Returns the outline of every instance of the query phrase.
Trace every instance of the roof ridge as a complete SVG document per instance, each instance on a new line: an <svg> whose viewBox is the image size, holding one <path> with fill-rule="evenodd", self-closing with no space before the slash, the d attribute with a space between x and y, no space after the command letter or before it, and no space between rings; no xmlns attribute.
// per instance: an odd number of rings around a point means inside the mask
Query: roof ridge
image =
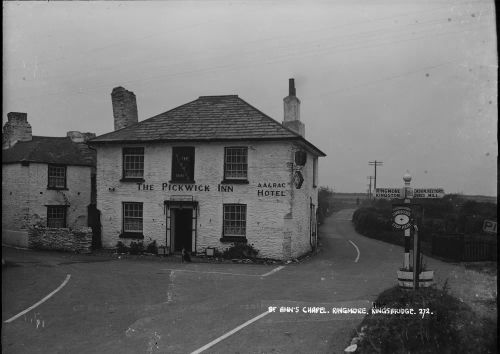
<svg viewBox="0 0 500 354"><path fill-rule="evenodd" d="M222 97L235 98L239 98L237 94L231 94L229 95L207 95L199 96L198 100L199 99L204 98L209 98Z"/></svg>
<svg viewBox="0 0 500 354"><path fill-rule="evenodd" d="M53 138L60 139L66 139L70 137L65 136L44 136L36 135L32 135L32 138L48 138L55 139Z"/></svg>

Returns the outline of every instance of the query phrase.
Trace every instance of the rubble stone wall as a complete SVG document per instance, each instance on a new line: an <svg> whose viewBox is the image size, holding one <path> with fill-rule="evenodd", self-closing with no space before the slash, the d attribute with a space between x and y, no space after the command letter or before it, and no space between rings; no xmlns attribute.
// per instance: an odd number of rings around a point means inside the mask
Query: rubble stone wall
<svg viewBox="0 0 500 354"><path fill-rule="evenodd" d="M73 230L66 228L49 228L37 226L29 227L28 236L28 243L30 248L40 249L57 250L85 253L91 252L92 242L92 228L84 228L77 230Z"/></svg>

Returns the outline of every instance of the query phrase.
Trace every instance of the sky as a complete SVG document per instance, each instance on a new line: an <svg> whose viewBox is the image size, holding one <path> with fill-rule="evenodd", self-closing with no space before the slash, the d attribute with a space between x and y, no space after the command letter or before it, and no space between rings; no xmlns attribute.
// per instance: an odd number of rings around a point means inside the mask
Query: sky
<svg viewBox="0 0 500 354"><path fill-rule="evenodd" d="M110 93L115 86L122 86L136 94L140 121L194 100L200 96L235 94L279 122L283 121L283 98L288 95L288 79L293 77L301 106L300 116L306 128L306 138L328 155L320 160L319 185L331 187L336 192L366 192L374 170L369 161L382 161L383 165L377 168L377 187L401 187L402 177L409 170L415 188L444 188L446 193L497 195L497 78L498 62L494 1L439 0L221 1L203 1L177 1L3 2L3 123L9 112L26 112L34 135L65 136L67 131L93 132L99 135L114 130Z"/></svg>

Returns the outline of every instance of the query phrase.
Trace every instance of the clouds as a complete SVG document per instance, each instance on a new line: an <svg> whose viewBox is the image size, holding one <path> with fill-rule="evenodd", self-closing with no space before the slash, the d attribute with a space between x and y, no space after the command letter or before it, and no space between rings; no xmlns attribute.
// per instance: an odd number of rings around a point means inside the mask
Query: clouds
<svg viewBox="0 0 500 354"><path fill-rule="evenodd" d="M385 162L378 184L390 186L401 181L401 176L406 169L430 172L416 172L415 181L444 187L447 192L462 191L473 194L496 194L496 85L496 44L493 2L444 2L327 2L221 1L199 2L82 2L4 3L4 119L8 111L26 111L36 135L64 135L67 130L94 131L99 134L112 130L111 89L121 84L137 94L140 121L197 98L201 95L236 94L279 121L283 118L282 98L287 95L289 77L295 78L307 138L329 155L320 163L320 183L336 187L337 191L365 191L366 176L372 172L366 162L379 158ZM493 158L483 159L486 150L494 154ZM457 176L475 176L460 182Z"/></svg>

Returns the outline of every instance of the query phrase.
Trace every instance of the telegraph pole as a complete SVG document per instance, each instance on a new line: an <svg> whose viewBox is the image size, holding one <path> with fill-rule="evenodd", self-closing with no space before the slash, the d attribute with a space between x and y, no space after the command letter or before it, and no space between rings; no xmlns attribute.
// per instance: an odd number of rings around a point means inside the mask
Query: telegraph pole
<svg viewBox="0 0 500 354"><path fill-rule="evenodd" d="M374 166L374 188L376 194L376 189L377 171L377 166L382 166L383 164L383 162L374 160L376 161L370 161L369 164Z"/></svg>
<svg viewBox="0 0 500 354"><path fill-rule="evenodd" d="M369 191L368 195L369 199L372 199L372 182L373 176L367 176L367 178L368 178L370 182L369 183Z"/></svg>

